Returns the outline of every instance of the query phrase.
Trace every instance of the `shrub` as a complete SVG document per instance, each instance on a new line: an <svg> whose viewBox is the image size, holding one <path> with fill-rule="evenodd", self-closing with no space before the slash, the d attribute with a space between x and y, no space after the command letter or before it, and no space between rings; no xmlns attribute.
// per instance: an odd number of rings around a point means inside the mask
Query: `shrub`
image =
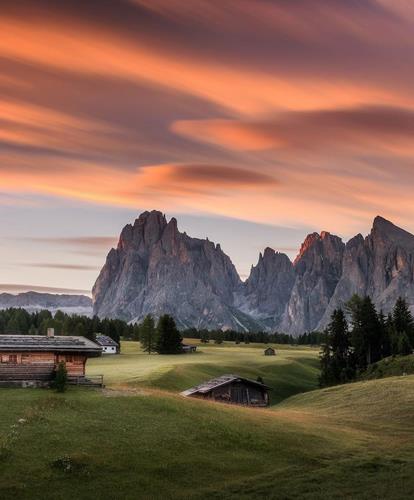
<svg viewBox="0 0 414 500"><path fill-rule="evenodd" d="M65 362L61 361L58 365L56 372L55 380L53 385L57 392L58 392L62 393L66 391L68 380L67 372Z"/></svg>

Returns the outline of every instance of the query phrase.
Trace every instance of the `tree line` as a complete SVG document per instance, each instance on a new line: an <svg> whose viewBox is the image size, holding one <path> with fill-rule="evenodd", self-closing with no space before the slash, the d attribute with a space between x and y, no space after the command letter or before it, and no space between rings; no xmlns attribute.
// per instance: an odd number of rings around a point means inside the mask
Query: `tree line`
<svg viewBox="0 0 414 500"><path fill-rule="evenodd" d="M213 342L219 344L225 341L230 341L238 344L243 343L271 343L296 345L319 345L325 340L325 332L307 332L297 337L288 334L276 332L271 333L262 331L256 332L247 332L243 333L235 330L228 330L224 331L217 329L213 330L189 328L182 331L184 338L192 338L199 339L203 343Z"/></svg>
<svg viewBox="0 0 414 500"><path fill-rule="evenodd" d="M119 343L121 338L133 338L136 334L137 327L134 325L129 325L124 321L117 319L101 319L96 316L91 318L86 316L74 315L67 314L61 311L57 311L54 315L48 310L43 310L38 312L30 313L24 309L18 308L8 308L10 309L0 310L0 334L42 335L46 334L48 328L54 328L57 335L64 335L83 336L91 340L95 340L96 333L99 333L107 336Z"/></svg>
<svg viewBox="0 0 414 500"><path fill-rule="evenodd" d="M398 298L392 311L387 317L381 312L377 311L370 297L354 295L345 306L345 310L337 309L332 314L331 321L326 330L326 340L321 351L321 366L320 385L327 386L352 381L366 370L368 366L384 358L391 356L412 354L414 345L414 319L404 298ZM347 316L350 318L348 323Z"/></svg>

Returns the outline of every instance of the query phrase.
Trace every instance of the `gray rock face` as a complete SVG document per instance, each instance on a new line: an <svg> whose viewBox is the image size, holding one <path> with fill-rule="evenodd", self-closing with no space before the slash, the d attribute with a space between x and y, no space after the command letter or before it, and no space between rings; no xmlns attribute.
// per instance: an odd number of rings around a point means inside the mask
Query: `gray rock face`
<svg viewBox="0 0 414 500"><path fill-rule="evenodd" d="M330 302L317 328L322 328L326 326L334 309L343 306L354 293L371 296L378 310L382 309L384 313L388 313L399 296L404 297L413 311L414 309L414 236L381 217L376 217L370 234L365 239L359 234L348 242L345 249L343 261L343 272Z"/></svg>
<svg viewBox="0 0 414 500"><path fill-rule="evenodd" d="M93 289L94 310L99 316L118 317L130 321L141 321L148 313L157 317L164 313L172 314L181 328L193 326L213 328L218 327L244 329L233 310L233 292L241 283L235 267L219 246L207 240L192 238L177 230L177 221L173 218L168 223L160 211L144 212L132 225L128 225L123 229L117 249L112 249Z"/></svg>
<svg viewBox="0 0 414 500"><path fill-rule="evenodd" d="M259 259L257 265L252 267L251 272L249 277L240 289L235 295L235 305L245 313L251 316L265 326L271 328L280 323L287 304L288 303L295 280L295 272L291 261L285 254L276 252L269 247L264 250L263 256L260 252Z"/></svg>
<svg viewBox="0 0 414 500"><path fill-rule="evenodd" d="M340 238L327 232L314 233L307 236L295 261L291 262L287 256L268 248L260 256L257 265L252 267L249 278L242 283L229 257L224 254L219 246L207 240L196 239L179 232L174 218L168 222L160 212L144 212L132 225L123 228L117 249L112 249L93 289L94 312L100 316L117 317L130 321L141 321L146 314L158 316L164 313L172 314L181 328L190 327L280 331L296 335L326 326L334 309L343 306L354 293L370 295L377 307L387 313L401 294L414 310L414 236L380 217L375 218L371 233L365 238L359 234L344 244Z"/></svg>
<svg viewBox="0 0 414 500"><path fill-rule="evenodd" d="M340 238L323 231L321 234L315 233L308 235L301 247L300 251L294 262L295 282L281 322L278 326L280 330L294 335L315 329L323 316L342 274L342 260L345 245Z"/></svg>

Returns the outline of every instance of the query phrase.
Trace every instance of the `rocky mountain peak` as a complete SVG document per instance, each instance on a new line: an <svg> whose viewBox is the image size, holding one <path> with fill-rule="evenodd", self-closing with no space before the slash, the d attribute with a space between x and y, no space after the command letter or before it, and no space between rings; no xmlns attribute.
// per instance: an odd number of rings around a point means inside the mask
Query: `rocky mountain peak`
<svg viewBox="0 0 414 500"><path fill-rule="evenodd" d="M260 255L257 264L252 267L249 277L242 283L230 259L222 250L220 246L206 239L193 238L179 231L175 217L169 220L159 210L142 213L133 224L128 224L122 231L117 249L111 249L93 291L95 313L101 316L116 317L139 322L148 312L156 316L164 313L172 314L181 327L194 326L204 328L266 329L298 334L317 328L321 329L326 326L334 309L343 306L354 293L370 296L378 308L388 312L399 296L404 296L414 311L414 236L380 216L374 219L372 229L368 236L356 235L345 245L339 237L327 231L310 233L305 239L293 264L287 256L267 246Z"/></svg>
<svg viewBox="0 0 414 500"><path fill-rule="evenodd" d="M406 246L414 246L414 236L410 233L395 225L391 222L385 219L380 216L375 217L370 235L370 237L373 241L384 242L390 242L397 245Z"/></svg>
<svg viewBox="0 0 414 500"><path fill-rule="evenodd" d="M167 222L165 215L158 211L152 211L141 214L133 225L127 225L122 231L118 248L108 254L107 261L96 282L93 291L95 313L101 316L118 317L130 321L140 321L149 313L156 317L164 313L172 314L181 327L195 326L212 328L218 325L229 328L239 328L240 324L231 311L234 289L240 285L241 281L229 257L222 252L220 246L206 240L191 237L179 232L176 219L172 218Z"/></svg>

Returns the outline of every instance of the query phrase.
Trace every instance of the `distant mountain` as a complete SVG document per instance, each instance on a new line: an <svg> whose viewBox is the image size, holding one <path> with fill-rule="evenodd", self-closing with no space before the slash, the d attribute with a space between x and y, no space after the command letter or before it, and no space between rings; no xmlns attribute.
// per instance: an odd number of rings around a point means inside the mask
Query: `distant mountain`
<svg viewBox="0 0 414 500"><path fill-rule="evenodd" d="M13 308L22 308L27 310L33 312L45 309L54 312L60 310L68 314L73 314L92 315L93 309L92 299L83 295L63 295L43 293L33 292L27 292L15 295L8 293L0 293L0 309Z"/></svg>
<svg viewBox="0 0 414 500"><path fill-rule="evenodd" d="M123 229L117 249L112 249L93 289L94 312L100 316L119 317L128 321L141 321L147 313L157 317L164 312L173 315L181 328L193 326L200 328L231 328L239 330L277 330L295 335L325 327L333 310L344 305L353 293L370 294L377 307L388 313L398 296L403 296L414 310L414 236L380 217L375 218L371 232L366 238L358 234L345 245L339 237L326 232L314 233L307 236L294 263L285 255L266 247L244 284L240 279L229 257L216 245L208 240L193 238L178 231L176 218L168 221L160 211L142 213L133 225L128 225Z"/></svg>
<svg viewBox="0 0 414 500"><path fill-rule="evenodd" d="M181 328L194 326L202 328L210 328L218 326L225 328L250 328L251 319L244 320L243 314L233 309L233 291L242 284L234 266L228 256L221 250L220 246L209 241L190 237L185 233L179 233L177 226L177 221L173 218L167 223L165 216L158 211L144 212L132 225L127 225L122 231L117 249L112 249L93 289L94 305L94 312L100 316L118 317L128 321L141 321L148 313L157 316L166 313L173 315Z"/></svg>

